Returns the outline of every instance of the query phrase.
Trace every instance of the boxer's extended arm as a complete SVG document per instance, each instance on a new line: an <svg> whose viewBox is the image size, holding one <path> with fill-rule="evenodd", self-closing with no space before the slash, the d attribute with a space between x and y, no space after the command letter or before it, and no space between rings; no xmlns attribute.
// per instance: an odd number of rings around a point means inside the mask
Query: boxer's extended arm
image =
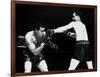
<svg viewBox="0 0 100 77"><path fill-rule="evenodd" d="M73 22L68 23L70 24L60 27L59 27L56 29L54 29L54 33L61 33L73 27L74 23L73 25Z"/></svg>

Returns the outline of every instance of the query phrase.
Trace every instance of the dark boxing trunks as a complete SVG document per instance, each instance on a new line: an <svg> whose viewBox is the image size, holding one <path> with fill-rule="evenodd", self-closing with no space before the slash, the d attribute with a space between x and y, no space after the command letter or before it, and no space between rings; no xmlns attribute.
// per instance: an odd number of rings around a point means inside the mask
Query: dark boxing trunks
<svg viewBox="0 0 100 77"><path fill-rule="evenodd" d="M75 53L73 57L74 58L80 61L84 60L83 59L87 61L90 61L92 56L92 53L90 45L88 41L77 41L76 46Z"/></svg>
<svg viewBox="0 0 100 77"><path fill-rule="evenodd" d="M33 64L33 65L37 65L40 61L44 59L44 57L42 53L37 54L39 55L34 55L27 47L24 53L25 57L25 61L28 57L30 60ZM26 57L26 55L27 55L27 56Z"/></svg>

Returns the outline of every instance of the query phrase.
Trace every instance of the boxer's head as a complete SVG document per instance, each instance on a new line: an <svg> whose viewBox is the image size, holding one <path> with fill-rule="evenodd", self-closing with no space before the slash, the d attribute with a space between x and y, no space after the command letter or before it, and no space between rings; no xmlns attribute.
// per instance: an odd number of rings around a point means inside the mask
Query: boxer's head
<svg viewBox="0 0 100 77"><path fill-rule="evenodd" d="M37 24L35 30L35 32L37 32L41 34L45 34L45 25L43 24Z"/></svg>
<svg viewBox="0 0 100 77"><path fill-rule="evenodd" d="M71 18L75 21L80 21L81 19L80 20L80 15L78 13L74 12L73 12L73 17Z"/></svg>
<svg viewBox="0 0 100 77"><path fill-rule="evenodd" d="M36 30L39 31L37 30L44 31L45 31L45 27L47 27L42 23L36 23L35 26L35 30Z"/></svg>

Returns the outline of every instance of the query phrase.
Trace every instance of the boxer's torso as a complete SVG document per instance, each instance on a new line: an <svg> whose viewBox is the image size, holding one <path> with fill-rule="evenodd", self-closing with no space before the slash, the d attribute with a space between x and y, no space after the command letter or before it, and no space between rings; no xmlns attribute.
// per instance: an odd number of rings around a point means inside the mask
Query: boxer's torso
<svg viewBox="0 0 100 77"><path fill-rule="evenodd" d="M88 37L85 25L80 21L77 21L72 24L75 26L73 26L75 30L76 34L76 39L77 41L86 40L88 41Z"/></svg>

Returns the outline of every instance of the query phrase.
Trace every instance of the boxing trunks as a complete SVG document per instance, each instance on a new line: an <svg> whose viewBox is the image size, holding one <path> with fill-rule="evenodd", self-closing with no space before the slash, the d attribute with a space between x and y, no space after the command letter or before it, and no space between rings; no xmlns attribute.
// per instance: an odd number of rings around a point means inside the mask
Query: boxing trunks
<svg viewBox="0 0 100 77"><path fill-rule="evenodd" d="M88 41L83 41L85 40L81 41L77 41L76 46L75 52L73 58L78 59L76 60L82 61L83 59L87 61L90 61L92 57L92 51L90 45Z"/></svg>

